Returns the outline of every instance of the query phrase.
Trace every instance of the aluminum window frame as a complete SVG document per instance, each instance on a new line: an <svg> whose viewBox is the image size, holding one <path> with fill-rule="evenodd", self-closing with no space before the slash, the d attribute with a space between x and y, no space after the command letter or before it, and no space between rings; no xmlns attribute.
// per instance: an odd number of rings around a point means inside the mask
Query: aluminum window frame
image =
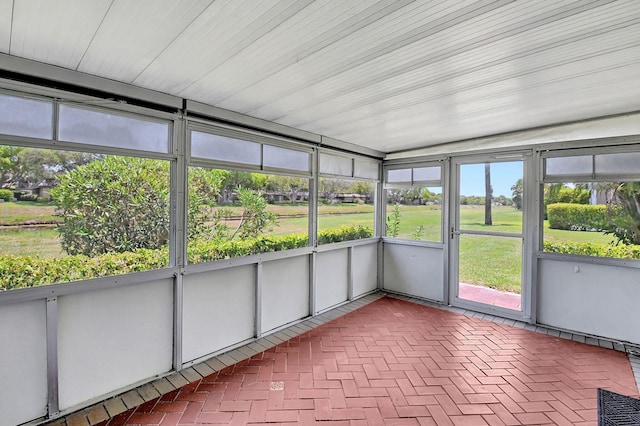
<svg viewBox="0 0 640 426"><path fill-rule="evenodd" d="M345 160L349 160L351 164L349 174L344 174L324 172L320 171L320 164L318 167L318 173L320 177L325 177L332 178L330 177L363 180L373 182L380 182L381 180L380 171L382 167L382 161L373 159L366 157L324 148L320 147L318 150L319 164L323 155L338 157ZM356 162L368 163L377 165L378 170L376 178L372 178L360 176L356 173Z"/></svg>
<svg viewBox="0 0 640 426"><path fill-rule="evenodd" d="M424 245L441 248L446 244L446 222L448 211L448 194L445 185L445 175L448 170L448 160L438 158L431 160L419 162L402 163L402 162L387 164L383 166L383 174L384 180L382 184L383 200L381 211L382 216L380 229L381 235L386 241L393 242L409 243L419 245ZM414 187L441 187L441 195L440 240L436 241L428 240L419 240L417 241L405 238L386 236L386 219L389 213L388 208L389 206L387 193L389 189L404 189ZM440 167L440 180L424 181L413 181L413 168ZM391 183L387 182L388 174L389 170L402 170L408 168L411 172L411 181L403 182L395 182Z"/></svg>
<svg viewBox="0 0 640 426"><path fill-rule="evenodd" d="M189 118L187 122L187 133L186 137L187 151L187 165L191 166L211 168L220 168L240 171L255 172L261 172L267 174L275 174L311 178L314 172L313 156L316 148L308 144L236 127L207 122L203 120L196 120ZM260 165L256 165L191 156L191 143L192 131L206 133L260 144ZM274 167L264 165L264 145L296 151L303 152L309 155L308 171Z"/></svg>

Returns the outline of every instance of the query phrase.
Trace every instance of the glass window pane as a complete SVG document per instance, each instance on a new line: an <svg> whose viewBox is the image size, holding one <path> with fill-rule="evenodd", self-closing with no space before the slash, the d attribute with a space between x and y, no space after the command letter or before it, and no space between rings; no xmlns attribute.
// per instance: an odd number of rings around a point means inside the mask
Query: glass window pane
<svg viewBox="0 0 640 426"><path fill-rule="evenodd" d="M640 182L608 181L610 182L563 182L555 184L546 184L544 188L544 218L543 227L544 237L543 250L547 252L611 258L640 259L640 234L636 231L640 225L638 218L638 200L640 200Z"/></svg>
<svg viewBox="0 0 640 426"><path fill-rule="evenodd" d="M208 159L259 166L261 163L261 144L203 132L191 131L191 157Z"/></svg>
<svg viewBox="0 0 640 426"><path fill-rule="evenodd" d="M354 163L354 177L377 180L379 179L379 163L370 162L355 160Z"/></svg>
<svg viewBox="0 0 640 426"><path fill-rule="evenodd" d="M522 252L522 240L518 238L466 234L460 236L459 245L459 279L458 298L493 305L515 310L521 310Z"/></svg>
<svg viewBox="0 0 640 426"><path fill-rule="evenodd" d="M319 165L320 173L344 176L352 177L352 160L351 158L328 154L320 153L319 161Z"/></svg>
<svg viewBox="0 0 640 426"><path fill-rule="evenodd" d="M373 181L321 177L319 185L318 228L318 244L324 244L373 237L375 213L375 185Z"/></svg>
<svg viewBox="0 0 640 426"><path fill-rule="evenodd" d="M194 167L190 167L188 171L189 198L188 233L188 262L194 264L273 251L299 248L308 246L309 196L309 178Z"/></svg>
<svg viewBox="0 0 640 426"><path fill-rule="evenodd" d="M514 161L512 162L501 162L460 165L460 184L459 205L460 229L521 234L523 221L522 206L523 161ZM487 198L487 185L490 191L488 201ZM490 209L487 209L487 200L489 204Z"/></svg>
<svg viewBox="0 0 640 426"><path fill-rule="evenodd" d="M390 237L426 241L441 242L442 228L442 187L424 187L413 186L402 188L387 189L386 224L386 236Z"/></svg>
<svg viewBox="0 0 640 426"><path fill-rule="evenodd" d="M609 175L614 174L640 174L640 153L636 152L630 152L628 153L604 154L596 155L595 159L596 175L603 174Z"/></svg>
<svg viewBox="0 0 640 426"><path fill-rule="evenodd" d="M413 182L424 181L437 181L441 180L441 166L432 166L434 167L429 167L413 168Z"/></svg>
<svg viewBox="0 0 640 426"><path fill-rule="evenodd" d="M106 146L165 153L169 153L169 123L151 121L115 114L61 105L59 120L59 139L63 141L74 142L86 144Z"/></svg>
<svg viewBox="0 0 640 426"><path fill-rule="evenodd" d="M545 161L545 176L562 175L589 175L593 172L592 156L588 155L589 156L575 156L569 157L547 158Z"/></svg>
<svg viewBox="0 0 640 426"><path fill-rule="evenodd" d="M263 145L263 166L268 167L311 172L310 163L310 153L301 151L284 148L268 145Z"/></svg>
<svg viewBox="0 0 640 426"><path fill-rule="evenodd" d="M9 192L12 198L0 203L0 226L0 233L0 291L4 290L118 275L167 267L169 263L170 191L170 161L97 154L15 147L1 147L10 149L25 167L14 174ZM0 190L0 198L4 198L7 190Z"/></svg>
<svg viewBox="0 0 640 426"><path fill-rule="evenodd" d="M392 183L407 182L411 183L411 177L412 169L393 169L387 171L387 182Z"/></svg>
<svg viewBox="0 0 640 426"><path fill-rule="evenodd" d="M23 98L0 94L0 134L47 139L51 139L53 131L52 121L53 113L53 104L50 102Z"/></svg>

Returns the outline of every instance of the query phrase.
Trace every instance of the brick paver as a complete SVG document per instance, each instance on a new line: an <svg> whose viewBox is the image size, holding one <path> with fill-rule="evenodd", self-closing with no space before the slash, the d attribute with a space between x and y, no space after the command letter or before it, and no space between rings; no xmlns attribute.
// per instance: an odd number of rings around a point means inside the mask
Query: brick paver
<svg viewBox="0 0 640 426"><path fill-rule="evenodd" d="M162 425L295 423L350 424L481 425L572 424L596 425L596 390L599 386L621 394L637 396L638 392L629 360L620 352L458 314L386 297L183 387L133 409L101 424L110 426L139 424Z"/></svg>

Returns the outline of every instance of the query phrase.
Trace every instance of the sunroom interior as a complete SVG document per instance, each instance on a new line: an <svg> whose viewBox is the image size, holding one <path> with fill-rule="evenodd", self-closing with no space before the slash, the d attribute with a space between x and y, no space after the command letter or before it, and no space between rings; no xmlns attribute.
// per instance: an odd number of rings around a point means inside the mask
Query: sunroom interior
<svg viewBox="0 0 640 426"><path fill-rule="evenodd" d="M278 0L90 1L0 1L0 190L10 195L0 201L0 343L0 426L54 422L104 401L355 302L388 295L570 335L634 356L640 352L640 219L640 8L635 0L547 1L322 1ZM30 207L26 219L9 222L13 209ZM39 208L49 219L32 217Z"/></svg>

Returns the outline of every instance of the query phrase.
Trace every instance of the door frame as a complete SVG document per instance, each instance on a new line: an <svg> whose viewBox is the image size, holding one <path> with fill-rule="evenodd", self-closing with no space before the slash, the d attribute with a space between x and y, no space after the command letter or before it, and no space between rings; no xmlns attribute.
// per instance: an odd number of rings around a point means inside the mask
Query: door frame
<svg viewBox="0 0 640 426"><path fill-rule="evenodd" d="M535 323L535 317L535 292L533 288L535 281L533 264L535 252L534 248L538 245L540 229L538 223L539 212L537 191L533 190L539 183L537 172L536 162L531 151L521 151L500 154L450 157L448 188L449 196L446 236L448 249L445 293L448 297L448 304L456 307L526 322ZM521 312L497 306L490 305L458 298L459 272L459 205L460 195L459 186L461 165L506 162L522 161L523 169L522 177L523 181L522 261L521 278Z"/></svg>

